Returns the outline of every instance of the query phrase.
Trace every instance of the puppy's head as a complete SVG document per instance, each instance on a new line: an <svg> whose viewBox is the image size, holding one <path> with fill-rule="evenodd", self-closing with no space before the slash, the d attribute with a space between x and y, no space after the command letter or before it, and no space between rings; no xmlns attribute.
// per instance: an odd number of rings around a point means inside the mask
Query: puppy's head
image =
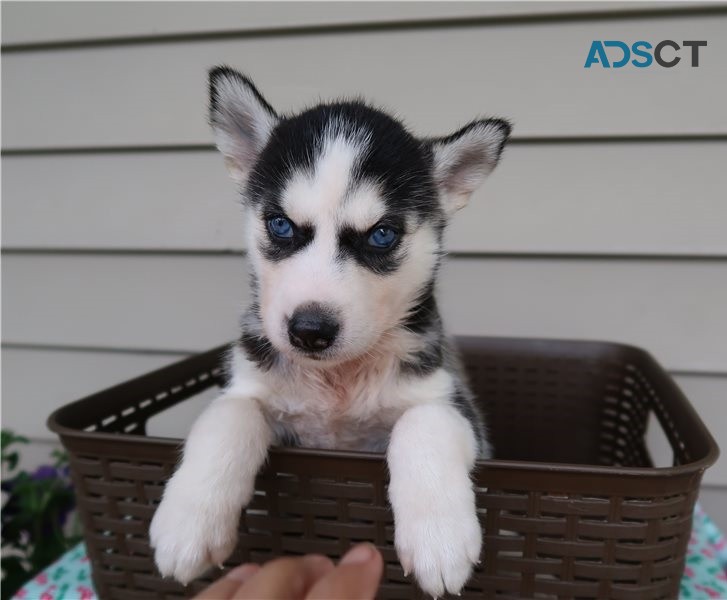
<svg viewBox="0 0 727 600"><path fill-rule="evenodd" d="M505 121L494 119L475 121L448 137L424 140L413 137L399 121L358 101L319 105L293 116L279 116L248 78L229 68L219 67L210 71L210 119L217 145L233 178L239 183L248 215L248 245L263 331L275 348L294 359L338 363L372 351L382 337L406 325L411 315L430 294L441 251L443 229L449 217L464 204L497 163L511 128Z"/></svg>

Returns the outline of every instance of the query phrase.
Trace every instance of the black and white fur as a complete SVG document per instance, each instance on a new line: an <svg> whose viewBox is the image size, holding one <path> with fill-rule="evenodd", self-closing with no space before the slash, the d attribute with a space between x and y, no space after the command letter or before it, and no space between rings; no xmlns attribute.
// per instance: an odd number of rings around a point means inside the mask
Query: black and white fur
<svg viewBox="0 0 727 600"><path fill-rule="evenodd" d="M254 301L243 319L241 336L229 359L230 383L196 421L185 444L183 460L167 487L150 529L159 572L186 583L227 558L236 543L239 514L253 494L255 477L271 445L283 443L319 448L386 451L391 480L388 491L395 518L395 542L401 564L430 595L459 592L480 556L481 538L470 474L476 458L488 458L490 451L482 418L472 398L457 358L443 332L435 296L435 280L443 252L442 241L444 226L497 164L510 132L509 123L496 119L474 121L446 138L420 139L409 133L399 121L360 101L321 104L294 116L279 116L248 78L227 67L210 71L210 119L217 144L242 195L246 213ZM368 244L376 227L397 232L397 242L383 251ZM294 226L294 234L285 240L275 236L268 223L281 216ZM306 332L327 330L303 345L292 329L301 323Z"/></svg>

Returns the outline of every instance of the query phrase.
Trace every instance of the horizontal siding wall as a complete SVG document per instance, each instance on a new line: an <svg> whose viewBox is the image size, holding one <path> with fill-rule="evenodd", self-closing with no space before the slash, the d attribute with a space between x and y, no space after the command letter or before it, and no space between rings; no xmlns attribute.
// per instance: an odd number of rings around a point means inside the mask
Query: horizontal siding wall
<svg viewBox="0 0 727 600"><path fill-rule="evenodd" d="M727 130L727 55L723 42L727 28L726 3L600 2L228 3L4 2L2 70L3 422L37 441L30 460L41 460L52 444L44 417L63 403L235 337L238 315L247 298L242 212L206 125L206 69L224 62L248 72L276 107L291 111L323 98L361 94L397 112L419 134L444 134L479 114L502 115L515 121L514 138L500 167L453 223L446 240L450 255L440 283L443 312L453 333L618 340L648 348L675 376L723 447L727 447ZM698 68L602 70L582 68L593 39L708 39ZM706 474L706 506L727 526L727 459ZM151 430L160 435L182 435L207 398L201 398L160 419ZM656 445L657 460L667 465L670 453Z"/></svg>
<svg viewBox="0 0 727 600"><path fill-rule="evenodd" d="M421 134L448 133L467 119L485 112L514 119L516 137L537 137L639 135L727 135L727 112L721 109L727 89L727 54L718 45L727 25L727 14L703 16L605 21L577 21L392 30L270 36L239 39L75 48L4 53L3 60L4 113L14 115L3 123L4 149L130 146L209 143L211 138L205 118L206 94L205 71L221 62L245 69L276 108L290 110L326 98L363 93L400 114ZM582 68L591 41L606 36L610 39L712 39L715 49L699 68L650 69L648 73Z"/></svg>
<svg viewBox="0 0 727 600"><path fill-rule="evenodd" d="M457 215L448 233L448 250L461 253L647 254L652 255L727 256L727 211L723 210L727 181L727 140L672 142L584 142L515 143L507 150L504 160L465 210ZM10 248L189 250L243 250L241 210L233 183L227 178L221 156L211 149L187 151L10 155L3 161L3 242Z"/></svg>
<svg viewBox="0 0 727 600"><path fill-rule="evenodd" d="M727 298L727 264L722 261L529 258L451 257L444 266L439 284L443 314L453 333L578 338L613 339L648 347L667 367L678 371L727 372L727 320L723 319ZM156 350L199 351L226 341L236 334L238 316L248 299L246 262L243 256L179 254L174 255L14 254L4 256L3 314L5 343Z"/></svg>
<svg viewBox="0 0 727 600"><path fill-rule="evenodd" d="M668 8L662 3L633 1L591 2L570 1L566 2L404 2L396 1L374 4L363 2L259 2L252 9L243 2L151 2L135 5L124 2L65 2L62 6L54 2L3 2L3 46L7 48L24 48L30 45L73 43L91 40L109 41L148 37L218 35L222 33L235 34L297 28L386 25L416 22L446 22L457 19L488 19L564 17L586 14L619 12L632 15L639 13L659 13L672 9L713 9L713 2L673 2Z"/></svg>

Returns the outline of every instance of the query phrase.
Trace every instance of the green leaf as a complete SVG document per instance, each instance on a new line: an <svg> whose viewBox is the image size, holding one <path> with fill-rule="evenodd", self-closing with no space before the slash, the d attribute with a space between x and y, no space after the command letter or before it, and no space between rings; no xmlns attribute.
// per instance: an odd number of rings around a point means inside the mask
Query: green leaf
<svg viewBox="0 0 727 600"><path fill-rule="evenodd" d="M13 452L6 455L4 459L7 464L7 468L11 471L15 469L18 463L19 459L19 455L17 452Z"/></svg>
<svg viewBox="0 0 727 600"><path fill-rule="evenodd" d="M13 432L9 430L2 430L0 436L0 447L3 452L12 444L21 443L25 444L29 443L29 439L21 435L17 435Z"/></svg>
<svg viewBox="0 0 727 600"><path fill-rule="evenodd" d="M69 463L69 457L66 451L57 449L52 452L52 456L55 460L54 467L59 468L65 466Z"/></svg>

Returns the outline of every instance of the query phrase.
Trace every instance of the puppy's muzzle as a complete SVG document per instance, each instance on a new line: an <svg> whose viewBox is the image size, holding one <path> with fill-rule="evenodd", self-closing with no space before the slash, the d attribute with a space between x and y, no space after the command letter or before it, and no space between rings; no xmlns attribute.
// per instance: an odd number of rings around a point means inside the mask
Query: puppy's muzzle
<svg viewBox="0 0 727 600"><path fill-rule="evenodd" d="M288 322L288 334L290 342L294 347L309 353L320 352L330 347L334 342L339 331L340 327L337 319L331 310L322 305L316 304L311 304L295 310Z"/></svg>

